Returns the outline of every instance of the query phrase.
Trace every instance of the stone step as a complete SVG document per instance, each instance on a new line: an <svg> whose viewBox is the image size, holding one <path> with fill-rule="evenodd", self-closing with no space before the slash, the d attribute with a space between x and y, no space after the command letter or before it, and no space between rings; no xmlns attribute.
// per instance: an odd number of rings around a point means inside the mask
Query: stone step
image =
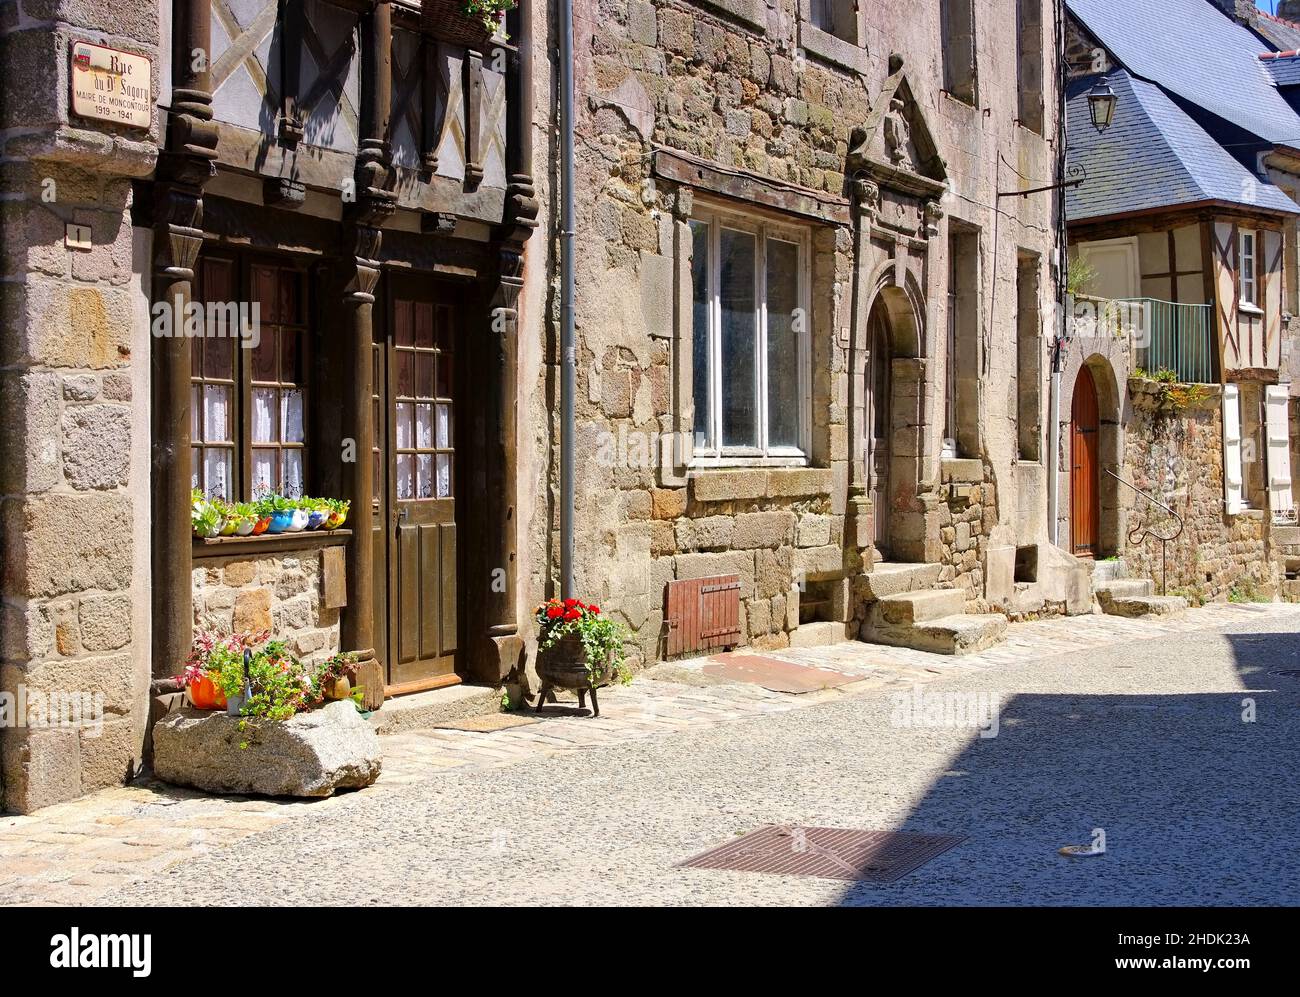
<svg viewBox="0 0 1300 997"><path fill-rule="evenodd" d="M1126 566L1122 560L1117 558L1113 559L1103 560L1094 562L1092 574L1093 583L1095 588L1107 583L1127 577Z"/></svg>
<svg viewBox="0 0 1300 997"><path fill-rule="evenodd" d="M874 565L871 571L859 576L858 580L867 602L910 591L933 588L938 582L942 566L937 564L895 562L881 562Z"/></svg>
<svg viewBox="0 0 1300 997"><path fill-rule="evenodd" d="M1155 595L1153 580L1148 578L1121 578L1102 582L1099 584L1094 581L1094 590L1100 599L1104 593L1109 597L1146 597Z"/></svg>
<svg viewBox="0 0 1300 997"><path fill-rule="evenodd" d="M880 598L870 609L871 617L887 623L910 624L962 613L965 606L965 592L957 589L928 589L901 593Z"/></svg>
<svg viewBox="0 0 1300 997"><path fill-rule="evenodd" d="M790 646L803 648L827 646L847 640L846 624L841 622L826 622L820 621L801 624L790 633Z"/></svg>
<svg viewBox="0 0 1300 997"><path fill-rule="evenodd" d="M1107 593L1099 593L1099 601L1105 614L1127 617L1158 616L1174 616L1187 609L1187 602L1184 598L1175 596L1112 596Z"/></svg>
<svg viewBox="0 0 1300 997"><path fill-rule="evenodd" d="M384 735L430 727L437 723L470 718L500 711L503 690L499 687L459 684L438 689L386 699L382 707L370 716L369 721L377 734Z"/></svg>
<svg viewBox="0 0 1300 997"><path fill-rule="evenodd" d="M864 640L937 653L957 655L972 653L987 649L1001 641L1008 625L1007 618L1001 614L956 614L912 624L868 623L864 630Z"/></svg>

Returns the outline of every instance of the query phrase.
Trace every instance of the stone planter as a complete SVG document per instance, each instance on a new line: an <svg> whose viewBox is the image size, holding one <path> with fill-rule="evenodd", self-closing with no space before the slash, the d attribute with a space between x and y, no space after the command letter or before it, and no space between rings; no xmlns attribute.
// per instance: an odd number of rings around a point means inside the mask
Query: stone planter
<svg viewBox="0 0 1300 997"><path fill-rule="evenodd" d="M380 775L381 761L379 738L350 702L336 702L284 721L250 720L241 731L241 718L183 708L161 719L153 729L155 775L164 781L213 793L273 796L328 797L338 790L369 787Z"/></svg>
<svg viewBox="0 0 1300 997"><path fill-rule="evenodd" d="M562 689L577 692L580 708L585 708L585 698L588 691L591 695L593 716L600 716L596 688L608 684L613 675L612 655L608 658L593 682L588 667L587 656L580 637L572 634L563 637L553 646L539 652L536 667L541 683L536 710L540 711L547 697L553 690Z"/></svg>

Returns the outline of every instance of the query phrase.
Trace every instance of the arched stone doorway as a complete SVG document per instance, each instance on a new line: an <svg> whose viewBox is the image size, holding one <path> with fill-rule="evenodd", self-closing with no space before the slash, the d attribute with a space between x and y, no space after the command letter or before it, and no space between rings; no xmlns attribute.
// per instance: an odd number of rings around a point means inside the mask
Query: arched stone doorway
<svg viewBox="0 0 1300 997"><path fill-rule="evenodd" d="M1071 463L1070 486L1071 505L1070 530L1071 554L1082 557L1096 557L1100 547L1100 421L1098 396L1091 372L1085 365L1080 371L1075 383L1071 409Z"/></svg>
<svg viewBox="0 0 1300 997"><path fill-rule="evenodd" d="M867 337L868 356L862 378L864 393L862 434L866 451L866 490L872 504L874 525L873 543L879 555L886 560L926 561L926 510L918 495L926 446L925 397L926 364L922 358L922 334L916 289L897 286L891 272L882 274L868 314Z"/></svg>
<svg viewBox="0 0 1300 997"><path fill-rule="evenodd" d="M1067 549L1076 556L1098 558L1114 555L1120 551L1119 482L1114 475L1120 473L1122 443L1119 387L1109 360L1097 353L1079 365L1071 392L1071 404L1068 428L1069 533Z"/></svg>

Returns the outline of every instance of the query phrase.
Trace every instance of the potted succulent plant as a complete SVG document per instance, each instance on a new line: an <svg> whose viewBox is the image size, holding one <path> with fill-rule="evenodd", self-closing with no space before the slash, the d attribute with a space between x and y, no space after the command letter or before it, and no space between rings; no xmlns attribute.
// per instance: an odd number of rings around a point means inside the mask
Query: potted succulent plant
<svg viewBox="0 0 1300 997"><path fill-rule="evenodd" d="M225 521L219 500L208 500L199 489L193 489L192 494L191 525L194 535L202 540L218 536L222 531Z"/></svg>
<svg viewBox="0 0 1300 997"><path fill-rule="evenodd" d="M230 533L236 536L248 536L253 533L257 520L254 504L246 502L232 504L229 509L230 523L234 526Z"/></svg>
<svg viewBox="0 0 1300 997"><path fill-rule="evenodd" d="M580 706L585 706L585 694L591 692L593 715L600 716L596 690L614 680L627 684L631 679L623 650L624 627L602 614L599 606L572 598L564 600L553 598L535 609L535 618L539 629L537 671L542 683L536 708L540 710L548 695L553 689L565 689L577 692Z"/></svg>
<svg viewBox="0 0 1300 997"><path fill-rule="evenodd" d="M351 501L338 499L325 500L330 511L330 515L325 524L325 529L337 529L346 521Z"/></svg>
<svg viewBox="0 0 1300 997"><path fill-rule="evenodd" d="M356 652L342 652L331 657L317 667L314 681L318 702L350 699L360 702L361 687L353 685L358 667Z"/></svg>
<svg viewBox="0 0 1300 997"><path fill-rule="evenodd" d="M296 508L294 501L284 496L276 494L267 496L258 501L258 509L260 513L269 517L269 521L266 532L273 534L277 534L289 531L292 525Z"/></svg>

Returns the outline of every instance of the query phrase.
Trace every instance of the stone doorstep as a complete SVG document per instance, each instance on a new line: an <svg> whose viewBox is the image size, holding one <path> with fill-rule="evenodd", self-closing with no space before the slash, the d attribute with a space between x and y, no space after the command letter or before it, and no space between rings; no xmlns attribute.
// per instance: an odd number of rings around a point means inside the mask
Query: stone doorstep
<svg viewBox="0 0 1300 997"><path fill-rule="evenodd" d="M789 634L789 647L794 648L808 648L828 646L847 640L847 625L842 622L811 622L800 625Z"/></svg>
<svg viewBox="0 0 1300 997"><path fill-rule="evenodd" d="M865 588L867 599L872 600L911 591L933 588L938 582L943 566L937 563L879 562L868 572L858 576Z"/></svg>
<svg viewBox="0 0 1300 997"><path fill-rule="evenodd" d="M1007 618L1001 614L956 614L908 624L893 624L884 622L870 626L868 633L872 642L936 653L957 655L973 653L987 649L1000 642L1008 626Z"/></svg>
<svg viewBox="0 0 1300 997"><path fill-rule="evenodd" d="M1106 593L1099 593L1099 599L1106 614L1132 618L1148 616L1172 616L1179 615L1189 607L1185 598L1174 596L1112 596Z"/></svg>
<svg viewBox="0 0 1300 997"><path fill-rule="evenodd" d="M503 689L499 687L476 685L458 684L437 689L386 699L382 707L371 715L369 722L377 734L387 735L428 728L449 721L461 720L500 712Z"/></svg>
<svg viewBox="0 0 1300 997"><path fill-rule="evenodd" d="M1094 590L1104 607L1107 597L1149 597L1154 595L1154 583L1152 579L1146 578L1119 578L1094 584Z"/></svg>
<svg viewBox="0 0 1300 997"><path fill-rule="evenodd" d="M958 589L929 589L896 594L879 599L871 609L872 616L885 622L899 624L913 624L944 617L962 614L965 604L965 593Z"/></svg>

